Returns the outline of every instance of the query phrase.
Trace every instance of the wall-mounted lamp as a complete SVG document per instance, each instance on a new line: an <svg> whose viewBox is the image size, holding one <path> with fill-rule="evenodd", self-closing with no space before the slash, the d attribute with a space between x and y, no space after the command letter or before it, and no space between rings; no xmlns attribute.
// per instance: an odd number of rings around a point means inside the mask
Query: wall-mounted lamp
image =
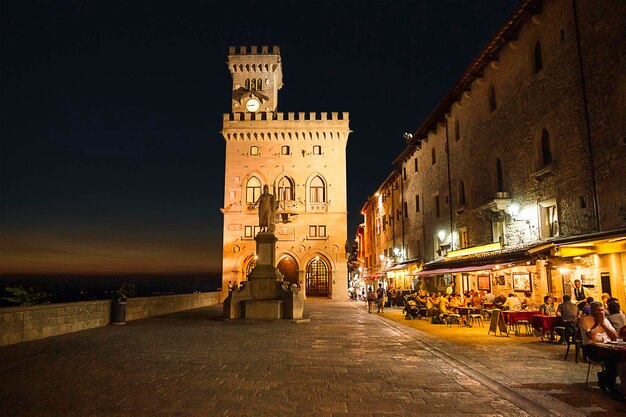
<svg viewBox="0 0 626 417"><path fill-rule="evenodd" d="M401 254L401 250L398 248L394 248L394 252L395 256L399 256Z"/></svg>
<svg viewBox="0 0 626 417"><path fill-rule="evenodd" d="M437 235L440 241L444 241L446 237L446 231L444 230L440 230Z"/></svg>
<svg viewBox="0 0 626 417"><path fill-rule="evenodd" d="M507 208L508 213L513 217L517 216L517 213L518 215L520 209L520 205L518 203L512 202Z"/></svg>

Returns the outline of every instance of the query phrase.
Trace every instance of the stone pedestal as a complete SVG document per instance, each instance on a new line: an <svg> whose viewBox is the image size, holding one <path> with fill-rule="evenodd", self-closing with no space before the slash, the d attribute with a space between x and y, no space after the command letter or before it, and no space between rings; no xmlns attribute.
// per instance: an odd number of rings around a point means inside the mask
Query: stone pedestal
<svg viewBox="0 0 626 417"><path fill-rule="evenodd" d="M283 306L284 302L281 300L247 300L245 303L245 319L283 319Z"/></svg>
<svg viewBox="0 0 626 417"><path fill-rule="evenodd" d="M251 272L243 289L233 290L224 302L224 314L226 318L233 319L245 318L250 319L280 319L284 318L295 319L302 318L304 305L304 301L301 291L296 288L292 289L287 283L283 282L283 276L275 266L275 247L277 239L273 233L267 232L259 232L255 239L257 244L257 264Z"/></svg>

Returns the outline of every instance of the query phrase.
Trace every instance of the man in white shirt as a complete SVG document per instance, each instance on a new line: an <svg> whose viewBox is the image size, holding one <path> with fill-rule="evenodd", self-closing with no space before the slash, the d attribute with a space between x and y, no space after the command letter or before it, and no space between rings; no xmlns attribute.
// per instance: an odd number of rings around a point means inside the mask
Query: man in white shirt
<svg viewBox="0 0 626 417"><path fill-rule="evenodd" d="M604 314L604 308L601 302L595 301L590 304L591 314L580 319L580 327L584 354L590 359L596 362L604 362L606 371L598 372L598 385L603 391L607 388L615 393L615 381L617 374L617 363L619 357L613 358L603 355L600 356L597 349L591 349L590 345L606 342L610 340L615 341L617 338L617 333ZM624 383L626 375L620 375L620 380Z"/></svg>
<svg viewBox="0 0 626 417"><path fill-rule="evenodd" d="M521 307L521 302L518 297L514 294L510 293L512 294L509 294L507 299L503 305L503 308L507 308L512 311L517 311L521 310L522 306Z"/></svg>

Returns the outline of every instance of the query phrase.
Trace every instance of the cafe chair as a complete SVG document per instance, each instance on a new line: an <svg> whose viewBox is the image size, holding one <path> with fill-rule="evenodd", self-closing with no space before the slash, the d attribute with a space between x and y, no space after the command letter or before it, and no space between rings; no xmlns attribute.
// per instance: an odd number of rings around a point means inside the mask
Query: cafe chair
<svg viewBox="0 0 626 417"><path fill-rule="evenodd" d="M460 328L461 326L461 318L460 314L454 313L450 313L452 314L449 314L446 321L449 328L450 327L451 327L454 321L455 322L457 323Z"/></svg>
<svg viewBox="0 0 626 417"><path fill-rule="evenodd" d="M516 324L517 326L517 331L516 335L520 335L523 327L524 331L525 335L530 336L533 334L532 329L531 322L530 324L529 320L521 319L523 320L517 320Z"/></svg>
<svg viewBox="0 0 626 417"><path fill-rule="evenodd" d="M484 326L483 316L480 314L470 314L469 317L470 322L472 326L476 324L480 324L481 327L485 327Z"/></svg>
<svg viewBox="0 0 626 417"><path fill-rule="evenodd" d="M584 359L588 362L588 367L585 384L586 389L588 387L588 383L590 371L590 369L592 365L601 367L602 372L606 371L605 370L604 363L602 362L597 362L592 360L585 355L583 350L583 355Z"/></svg>
<svg viewBox="0 0 626 417"><path fill-rule="evenodd" d="M567 346L565 355L564 360L568 360L567 359L571 345L574 345L575 349L575 363L578 363L579 353L582 348L582 339L578 328L575 323L567 322L565 324L564 336L564 340Z"/></svg>

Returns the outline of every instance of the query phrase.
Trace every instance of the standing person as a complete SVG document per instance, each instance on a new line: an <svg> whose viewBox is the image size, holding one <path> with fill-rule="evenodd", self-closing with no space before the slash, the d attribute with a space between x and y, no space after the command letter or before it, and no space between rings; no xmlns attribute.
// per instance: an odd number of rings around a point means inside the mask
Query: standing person
<svg viewBox="0 0 626 417"><path fill-rule="evenodd" d="M384 312L384 304L386 295L386 291L383 286L382 283L379 283L379 287L376 292L378 305L377 304L378 308L377 314L378 313Z"/></svg>
<svg viewBox="0 0 626 417"><path fill-rule="evenodd" d="M232 281L229 281L228 284L228 289L229 295L233 290L233 286Z"/></svg>
<svg viewBox="0 0 626 417"><path fill-rule="evenodd" d="M454 283L452 280L447 287L445 291L445 294L449 296L450 294L451 296L454 292Z"/></svg>
<svg viewBox="0 0 626 417"><path fill-rule="evenodd" d="M367 293L367 297L368 313L372 313L373 307L373 305L376 300L376 293L377 292L373 291L372 287L368 287Z"/></svg>
<svg viewBox="0 0 626 417"><path fill-rule="evenodd" d="M579 305L578 306L579 310L582 310L586 303L587 295L584 288L582 286L580 279L576 279L574 282L575 285L573 291L573 298L574 302Z"/></svg>
<svg viewBox="0 0 626 417"><path fill-rule="evenodd" d="M390 306L393 307L395 306L395 303L397 295L397 290L393 287L392 286L390 293L389 300L390 298Z"/></svg>
<svg viewBox="0 0 626 417"><path fill-rule="evenodd" d="M360 299L361 301L365 301L365 302L367 301L366 296L365 288L362 288L361 291L360 295Z"/></svg>

